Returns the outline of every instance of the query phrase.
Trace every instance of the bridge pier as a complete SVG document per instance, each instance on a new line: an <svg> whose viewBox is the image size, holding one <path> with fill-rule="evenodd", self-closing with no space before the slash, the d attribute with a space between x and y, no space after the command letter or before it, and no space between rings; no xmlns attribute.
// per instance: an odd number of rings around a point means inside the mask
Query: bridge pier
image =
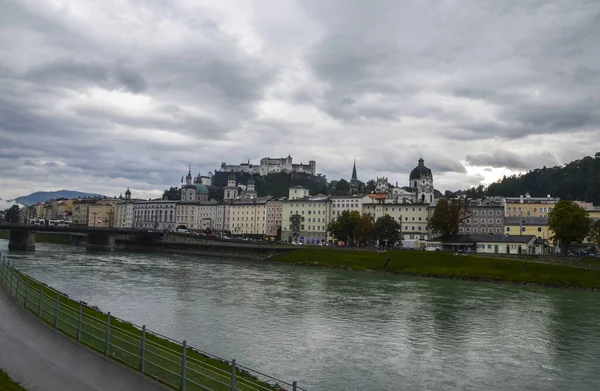
<svg viewBox="0 0 600 391"><path fill-rule="evenodd" d="M8 247L9 250L26 251L35 251L35 232L24 230L13 229L15 230L10 230L10 237Z"/></svg>
<svg viewBox="0 0 600 391"><path fill-rule="evenodd" d="M89 233L87 237L86 250L97 251L104 251L109 252L115 250L115 235L100 233Z"/></svg>

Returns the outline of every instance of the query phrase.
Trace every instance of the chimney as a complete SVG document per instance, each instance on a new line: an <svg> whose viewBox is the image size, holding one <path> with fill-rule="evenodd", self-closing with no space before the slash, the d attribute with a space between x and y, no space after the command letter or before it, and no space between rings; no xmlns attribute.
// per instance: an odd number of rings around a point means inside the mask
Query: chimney
<svg viewBox="0 0 600 391"><path fill-rule="evenodd" d="M520 202L522 205L523 201L523 195L520 195Z"/></svg>
<svg viewBox="0 0 600 391"><path fill-rule="evenodd" d="M547 194L547 198L550 199L551 197L551 195L549 194Z"/></svg>

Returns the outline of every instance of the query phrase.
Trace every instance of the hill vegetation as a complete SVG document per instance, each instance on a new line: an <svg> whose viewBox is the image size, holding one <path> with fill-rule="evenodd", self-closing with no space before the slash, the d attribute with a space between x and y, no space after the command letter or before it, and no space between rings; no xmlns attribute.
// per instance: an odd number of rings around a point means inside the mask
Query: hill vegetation
<svg viewBox="0 0 600 391"><path fill-rule="evenodd" d="M39 202L43 202L51 200L63 199L84 198L97 198L95 197L105 198L105 196L98 194L67 190L56 191L48 192L40 191L32 193L26 196L21 196L11 200L18 204L26 206L30 206L35 204Z"/></svg>
<svg viewBox="0 0 600 391"><path fill-rule="evenodd" d="M469 189L466 193L467 197L496 196L516 197L528 193L533 197L544 197L549 194L562 199L591 202L595 205L600 205L600 151L593 157L588 156L561 166L539 168L520 175L505 176L500 180L489 185L486 190L483 186Z"/></svg>

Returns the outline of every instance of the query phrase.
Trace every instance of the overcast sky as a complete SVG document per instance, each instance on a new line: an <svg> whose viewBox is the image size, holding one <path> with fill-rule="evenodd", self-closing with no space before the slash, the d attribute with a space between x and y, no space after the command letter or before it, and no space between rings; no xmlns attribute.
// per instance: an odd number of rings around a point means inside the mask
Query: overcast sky
<svg viewBox="0 0 600 391"><path fill-rule="evenodd" d="M491 182L507 173L560 164L600 151L600 2L596 0L257 0L253 1L101 0L0 0L0 196L5 199L39 190L71 189L116 196L130 186L134 197L157 196L166 186L178 184L190 163L194 174L216 170L222 161L232 163L291 154L296 162L317 161L317 170L331 179L349 178L355 157L361 181L381 175L405 185L421 153L440 191Z"/></svg>

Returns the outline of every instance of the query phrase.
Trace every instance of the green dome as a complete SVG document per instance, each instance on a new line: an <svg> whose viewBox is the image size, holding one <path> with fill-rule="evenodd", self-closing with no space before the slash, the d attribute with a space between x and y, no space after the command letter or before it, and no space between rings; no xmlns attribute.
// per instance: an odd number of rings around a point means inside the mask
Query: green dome
<svg viewBox="0 0 600 391"><path fill-rule="evenodd" d="M230 174L232 175L229 175L228 179L229 181L234 180L236 180L236 176L234 174Z"/></svg>
<svg viewBox="0 0 600 391"><path fill-rule="evenodd" d="M248 180L247 183L249 185L255 185L255 182L252 178Z"/></svg>
<svg viewBox="0 0 600 391"><path fill-rule="evenodd" d="M194 185L196 189L196 193L208 195L209 193L208 189L205 185L200 183L197 183Z"/></svg>

